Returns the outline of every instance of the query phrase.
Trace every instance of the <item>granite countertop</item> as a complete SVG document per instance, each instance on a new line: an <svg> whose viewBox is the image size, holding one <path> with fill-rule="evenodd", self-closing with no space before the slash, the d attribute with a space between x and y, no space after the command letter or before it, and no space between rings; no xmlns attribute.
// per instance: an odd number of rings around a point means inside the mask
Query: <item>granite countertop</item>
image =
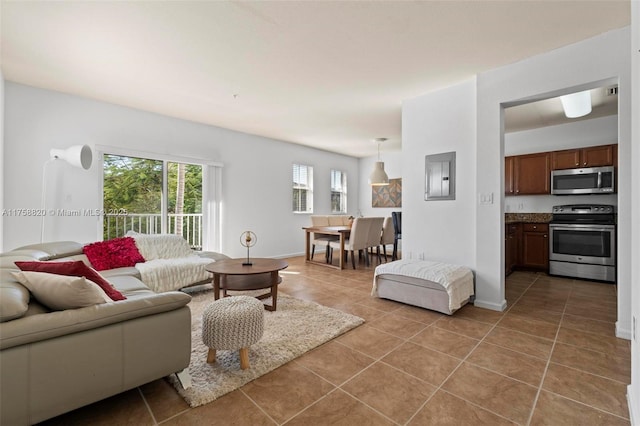
<svg viewBox="0 0 640 426"><path fill-rule="evenodd" d="M505 213L505 224L516 223L548 223L552 218L552 213Z"/></svg>

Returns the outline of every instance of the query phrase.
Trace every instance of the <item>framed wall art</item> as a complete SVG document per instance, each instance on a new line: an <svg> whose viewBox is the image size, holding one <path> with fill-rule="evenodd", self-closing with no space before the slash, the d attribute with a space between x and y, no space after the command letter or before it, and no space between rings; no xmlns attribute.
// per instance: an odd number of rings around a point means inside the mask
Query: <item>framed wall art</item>
<svg viewBox="0 0 640 426"><path fill-rule="evenodd" d="M372 186L372 207L386 207L402 207L402 178L397 178L395 179L389 179L389 185L383 186Z"/></svg>

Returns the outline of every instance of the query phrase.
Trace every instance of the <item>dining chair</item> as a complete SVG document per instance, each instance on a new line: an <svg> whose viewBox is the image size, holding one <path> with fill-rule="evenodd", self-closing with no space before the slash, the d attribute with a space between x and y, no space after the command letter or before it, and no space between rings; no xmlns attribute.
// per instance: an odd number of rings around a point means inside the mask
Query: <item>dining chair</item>
<svg viewBox="0 0 640 426"><path fill-rule="evenodd" d="M401 212L392 212L392 216L394 232L394 244L393 248L392 261L398 260L397 252L398 254L398 240L401 239Z"/></svg>
<svg viewBox="0 0 640 426"><path fill-rule="evenodd" d="M370 253L373 257L374 249L376 253L378 260L378 265L380 262L380 252L379 247L380 245L383 227L384 217L371 217L368 236L367 239L367 253ZM367 254L366 262L369 263L369 259Z"/></svg>
<svg viewBox="0 0 640 426"><path fill-rule="evenodd" d="M393 245L395 242L395 232L393 224L393 220L391 216L384 218L384 222L382 230L382 233L380 241L380 245L382 246L384 261L387 262L387 258L386 245ZM379 258L380 253L378 249L377 253Z"/></svg>
<svg viewBox="0 0 640 426"><path fill-rule="evenodd" d="M355 255L356 251L364 250L366 254L369 232L369 230L372 218L355 218L353 221L349 237L345 240L344 247L346 260L348 260L348 254L350 251L353 269L356 269L355 260ZM332 254L335 249L340 250L340 241L329 241L330 253L329 261L331 262L332 258Z"/></svg>
<svg viewBox="0 0 640 426"><path fill-rule="evenodd" d="M316 245L323 246L325 249L325 260L328 264L329 258L329 242L337 240L339 237L332 235L323 234L319 233L313 233L311 238L312 240L311 259L313 259ZM311 218L312 226L330 226L328 216L324 216L312 215Z"/></svg>

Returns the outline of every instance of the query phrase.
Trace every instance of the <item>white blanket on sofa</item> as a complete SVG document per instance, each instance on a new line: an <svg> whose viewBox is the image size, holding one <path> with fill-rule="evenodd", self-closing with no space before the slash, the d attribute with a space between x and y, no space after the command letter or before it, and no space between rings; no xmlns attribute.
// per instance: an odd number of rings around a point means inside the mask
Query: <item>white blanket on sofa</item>
<svg viewBox="0 0 640 426"><path fill-rule="evenodd" d="M130 231L126 235L134 238L137 248L146 261L157 259L163 259L182 258L195 255L187 241L179 235L167 234L143 234Z"/></svg>
<svg viewBox="0 0 640 426"><path fill-rule="evenodd" d="M178 235L166 234L143 234L130 231L127 235L133 237L140 252L146 261L135 265L141 275L142 280L153 292L163 292L177 290L209 278L210 274L205 270L205 266L214 260L207 258L203 258L195 254L185 239Z"/></svg>
<svg viewBox="0 0 640 426"><path fill-rule="evenodd" d="M383 274L387 274L405 276L427 280L440 284L447 291L449 298L449 307L452 311L460 308L461 304L474 294L473 274L470 269L462 266L430 261L415 259L403 259L379 265L375 268L372 296L377 297L377 277Z"/></svg>
<svg viewBox="0 0 640 426"><path fill-rule="evenodd" d="M152 290L157 293L162 292L177 290L182 288L207 279L211 276L205 269L206 265L212 262L212 259L202 258L193 254L188 257L184 257L171 259L155 259L142 263L135 264L139 271L143 282Z"/></svg>

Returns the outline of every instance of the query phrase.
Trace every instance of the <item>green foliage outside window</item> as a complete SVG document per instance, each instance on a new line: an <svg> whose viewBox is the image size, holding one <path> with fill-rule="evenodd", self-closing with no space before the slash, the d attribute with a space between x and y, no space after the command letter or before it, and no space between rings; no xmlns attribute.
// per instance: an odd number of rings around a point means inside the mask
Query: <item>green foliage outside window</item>
<svg viewBox="0 0 640 426"><path fill-rule="evenodd" d="M105 154L103 166L103 205L106 212L126 212L127 215L113 220L105 218L103 239L109 239L124 235L130 229L145 233L161 233L162 191L164 161ZM182 163L167 162L167 210L169 214L177 214L168 223L168 232L182 234L196 247L200 244L194 241L192 234L197 231L200 240L201 228L200 220L196 231L192 227L183 227L183 214L202 214L202 166Z"/></svg>

